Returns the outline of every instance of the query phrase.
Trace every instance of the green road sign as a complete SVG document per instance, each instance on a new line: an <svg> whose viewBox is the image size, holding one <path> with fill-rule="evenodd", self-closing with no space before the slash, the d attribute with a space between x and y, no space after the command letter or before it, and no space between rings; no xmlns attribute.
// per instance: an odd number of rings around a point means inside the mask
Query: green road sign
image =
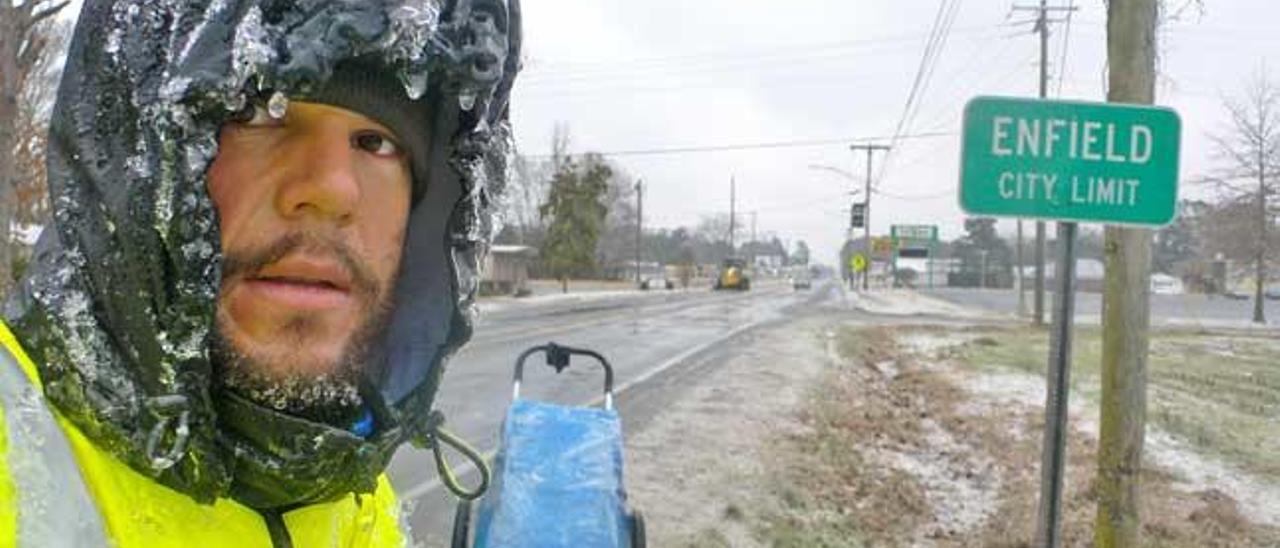
<svg viewBox="0 0 1280 548"><path fill-rule="evenodd" d="M1165 225L1173 219L1176 209L1181 121L1174 110L1144 106L999 97L979 97L970 101L965 109L961 159L960 208L973 215L1039 218L1053 220L1145 225Z"/></svg>
<svg viewBox="0 0 1280 548"><path fill-rule="evenodd" d="M938 236L938 227L935 225L891 225L891 235L896 249L901 249L905 247L932 247L937 242Z"/></svg>

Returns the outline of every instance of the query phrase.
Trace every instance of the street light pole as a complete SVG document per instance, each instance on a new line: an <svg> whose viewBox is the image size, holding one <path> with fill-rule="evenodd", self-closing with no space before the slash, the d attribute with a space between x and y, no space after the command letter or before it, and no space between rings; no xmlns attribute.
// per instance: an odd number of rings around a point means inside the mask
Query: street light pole
<svg viewBox="0 0 1280 548"><path fill-rule="evenodd" d="M868 262L868 267L863 271L862 288L865 291L869 290L869 282L871 258L871 208L872 158L873 152L877 150L888 151L891 147L887 145L876 145L872 144L856 145L849 146L852 151L865 150L867 154L864 205L864 236Z"/></svg>

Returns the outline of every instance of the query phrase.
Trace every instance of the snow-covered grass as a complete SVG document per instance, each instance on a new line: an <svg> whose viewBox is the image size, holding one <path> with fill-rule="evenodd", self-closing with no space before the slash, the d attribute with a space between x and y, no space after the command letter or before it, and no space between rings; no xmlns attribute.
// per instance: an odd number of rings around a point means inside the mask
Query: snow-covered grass
<svg viewBox="0 0 1280 548"><path fill-rule="evenodd" d="M850 292L846 294L847 301L852 307L874 314L901 316L939 316L963 319L986 319L1001 318L1005 316L990 311L965 307L940 299L924 295L915 291L906 289L893 289L864 292Z"/></svg>
<svg viewBox="0 0 1280 548"><path fill-rule="evenodd" d="M1210 334L1179 332L1157 332L1152 335L1149 370L1146 456L1149 462L1174 474L1176 487L1191 491L1215 488L1238 501L1241 514L1256 522L1280 528L1280 427L1280 341L1270 338L1232 334ZM973 393L1043 407L1046 389L1043 374L1047 359L1046 334L1029 328L987 331L979 344L967 344L958 362L971 373L962 384ZM1100 345L1098 329L1078 329L1072 371L1072 412L1077 430L1097 439L1098 419Z"/></svg>

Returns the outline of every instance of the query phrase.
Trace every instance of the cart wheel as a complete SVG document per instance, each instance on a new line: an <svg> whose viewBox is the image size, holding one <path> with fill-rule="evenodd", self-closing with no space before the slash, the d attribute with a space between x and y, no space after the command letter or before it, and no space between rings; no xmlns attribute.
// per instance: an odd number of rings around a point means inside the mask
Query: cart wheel
<svg viewBox="0 0 1280 548"><path fill-rule="evenodd" d="M451 548L467 548L470 546L471 512L471 502L464 500L459 500L456 510L453 524Z"/></svg>
<svg viewBox="0 0 1280 548"><path fill-rule="evenodd" d="M631 548L646 548L645 523L642 513L638 510L632 512Z"/></svg>

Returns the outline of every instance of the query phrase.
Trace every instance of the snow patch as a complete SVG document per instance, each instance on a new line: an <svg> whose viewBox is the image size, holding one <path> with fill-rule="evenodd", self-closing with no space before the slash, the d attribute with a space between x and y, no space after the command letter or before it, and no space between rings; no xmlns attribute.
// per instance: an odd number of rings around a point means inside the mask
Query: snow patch
<svg viewBox="0 0 1280 548"><path fill-rule="evenodd" d="M920 484L934 513L932 531L921 531L927 536L952 536L978 528L998 507L1001 482L993 460L983 455L975 454L971 448L956 441L953 435L930 418L921 422L926 442L922 447L914 447L907 451L883 447L872 448L868 453L882 464L910 475Z"/></svg>
<svg viewBox="0 0 1280 548"><path fill-rule="evenodd" d="M999 316L991 312L965 307L939 299L927 296L911 290L897 289L882 291L849 293L852 307L874 314L907 316L920 315L944 316L971 319L986 319Z"/></svg>
<svg viewBox="0 0 1280 548"><path fill-rule="evenodd" d="M1212 489L1220 490L1237 501L1242 515L1254 522L1280 528L1280 485L1257 476L1244 472L1216 457L1199 453L1194 447L1149 422L1146 427L1144 458L1150 463L1165 469L1176 477L1175 487L1191 492ZM988 405L1020 404L1042 408L1045 402L1046 387L1045 380L1031 374L1010 373L968 375L960 381L961 385L971 393L986 399ZM1073 410L1070 420L1075 430L1095 440L1099 437L1098 409L1073 394L1068 407Z"/></svg>

